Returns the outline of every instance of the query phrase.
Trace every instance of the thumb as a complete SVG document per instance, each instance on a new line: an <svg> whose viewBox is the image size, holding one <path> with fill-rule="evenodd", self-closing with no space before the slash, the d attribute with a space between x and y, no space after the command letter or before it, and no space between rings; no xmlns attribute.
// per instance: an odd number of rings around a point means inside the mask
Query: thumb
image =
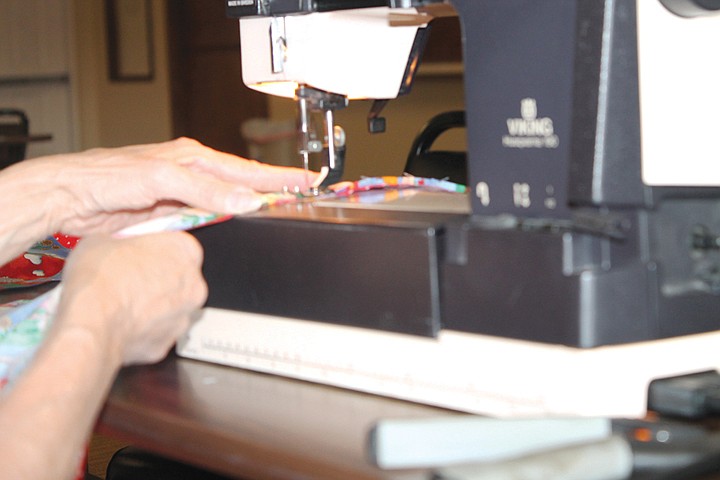
<svg viewBox="0 0 720 480"><path fill-rule="evenodd" d="M253 212L259 210L263 205L263 196L251 189L244 187L240 187L233 185L224 197L223 206L223 210L215 210L225 213L238 215Z"/></svg>

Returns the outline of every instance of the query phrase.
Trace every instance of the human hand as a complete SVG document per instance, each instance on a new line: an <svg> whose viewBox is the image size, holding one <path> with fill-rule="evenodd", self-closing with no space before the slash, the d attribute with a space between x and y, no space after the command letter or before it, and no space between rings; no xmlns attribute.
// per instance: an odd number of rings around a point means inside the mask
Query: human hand
<svg viewBox="0 0 720 480"><path fill-rule="evenodd" d="M221 213L241 214L258 209L262 203L258 191L277 191L285 187L306 189L315 179L315 173L306 174L303 169L270 166L211 149L191 139L182 138L167 142L108 149L95 149L76 154L59 155L21 162L5 173L8 180L25 184L23 190L37 207L49 207L51 211L45 213L46 235L56 231L81 236L97 233L111 233L135 223L171 212L183 204Z"/></svg>
<svg viewBox="0 0 720 480"><path fill-rule="evenodd" d="M62 296L56 317L66 331L73 327L90 332L98 346L120 365L157 362L164 357L180 335L186 331L194 314L203 304L207 295L207 287L201 273L202 249L193 237L185 233L161 233L123 239L95 236L85 238L71 255L65 268Z"/></svg>

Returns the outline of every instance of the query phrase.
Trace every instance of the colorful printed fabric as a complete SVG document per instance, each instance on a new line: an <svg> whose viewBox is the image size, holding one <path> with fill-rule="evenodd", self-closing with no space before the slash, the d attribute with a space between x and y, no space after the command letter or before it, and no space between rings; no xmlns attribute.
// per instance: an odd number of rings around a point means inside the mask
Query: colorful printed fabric
<svg viewBox="0 0 720 480"><path fill-rule="evenodd" d="M412 189L438 191L453 193L466 193L466 186L442 179L428 178L406 175L398 176L364 177L356 181L348 181L336 183L317 193L287 192L270 193L263 195L264 203L266 207L298 202L348 197L356 193L365 192L373 190L395 190Z"/></svg>
<svg viewBox="0 0 720 480"><path fill-rule="evenodd" d="M20 301L8 304L0 307L0 389L17 378L32 358L42 342L51 323L60 298L61 284L45 294L30 301Z"/></svg>
<svg viewBox="0 0 720 480"><path fill-rule="evenodd" d="M76 244L79 238L57 233L33 245L27 252L8 263L0 267L0 290L10 288L28 287L59 280L65 260L72 249Z"/></svg>
<svg viewBox="0 0 720 480"><path fill-rule="evenodd" d="M60 280L66 258L79 241L78 237L57 233L35 244L22 255L0 267L0 291L4 289L36 286L41 284ZM182 230L188 230L199 226L226 220L229 216L205 212L198 209L185 209L174 214L150 220L127 228L117 233L116 237L125 237L161 231Z"/></svg>
<svg viewBox="0 0 720 480"><path fill-rule="evenodd" d="M231 215L221 214L209 212L199 209L189 208L185 208L173 214L153 219L128 227L117 232L114 236L120 238L124 238L143 235L151 233L177 231L185 231L222 222L231 218Z"/></svg>
<svg viewBox="0 0 720 480"><path fill-rule="evenodd" d="M453 193L466 193L466 186L459 184L442 179L428 178L407 175L403 176L366 177L354 182L342 182L331 186L330 189L335 196L348 196L354 193L378 189L397 189L412 188L437 191L441 191Z"/></svg>

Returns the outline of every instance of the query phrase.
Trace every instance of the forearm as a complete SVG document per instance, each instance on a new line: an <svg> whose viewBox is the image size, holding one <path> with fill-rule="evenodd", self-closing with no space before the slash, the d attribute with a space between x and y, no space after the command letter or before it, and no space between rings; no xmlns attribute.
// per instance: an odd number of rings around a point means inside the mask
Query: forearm
<svg viewBox="0 0 720 480"><path fill-rule="evenodd" d="M109 342L109 332L103 332L98 316L102 316L102 310L98 311L97 305L72 302L68 305L62 305L53 327L33 362L0 402L0 449L0 479L44 479L71 478L79 465L91 430L104 399L120 365L120 359Z"/></svg>

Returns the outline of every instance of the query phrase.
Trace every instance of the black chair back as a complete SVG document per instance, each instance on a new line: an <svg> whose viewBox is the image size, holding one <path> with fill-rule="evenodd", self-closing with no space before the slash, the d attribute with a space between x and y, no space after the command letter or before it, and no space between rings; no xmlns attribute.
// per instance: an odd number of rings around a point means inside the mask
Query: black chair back
<svg viewBox="0 0 720 480"><path fill-rule="evenodd" d="M407 159L404 172L415 176L445 179L465 185L467 184L467 157L466 152L446 151L435 151L430 148L437 138L446 131L453 128L465 128L465 111L451 111L435 115L417 136L414 141Z"/></svg>
<svg viewBox="0 0 720 480"><path fill-rule="evenodd" d="M29 134L29 121L24 111L18 109L6 108L0 108L0 168L4 168L25 159L27 144L27 138Z"/></svg>

